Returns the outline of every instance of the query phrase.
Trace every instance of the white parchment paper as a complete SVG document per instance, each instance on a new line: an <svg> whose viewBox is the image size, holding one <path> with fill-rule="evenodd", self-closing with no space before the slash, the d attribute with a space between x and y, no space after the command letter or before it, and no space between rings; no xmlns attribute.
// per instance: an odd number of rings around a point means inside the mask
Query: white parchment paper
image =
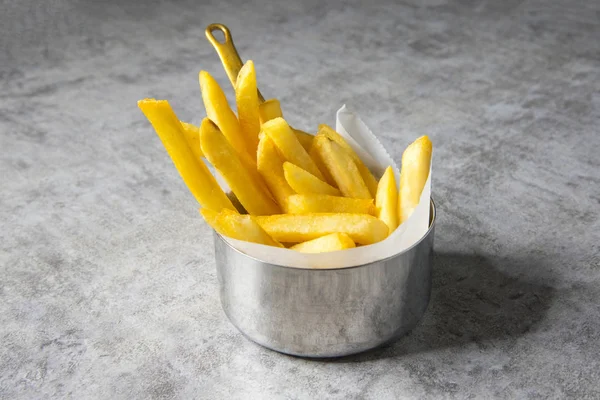
<svg viewBox="0 0 600 400"><path fill-rule="evenodd" d="M428 230L429 225L431 186L431 166L430 172L417 207L409 219L402 224L386 239L372 245L328 253L310 254L301 253L287 249L279 248L241 241L225 237L225 240L238 250L250 256L272 264L301 268L340 268L360 265L380 260L394 255L410 247L420 240ZM336 115L336 131L342 135L376 177L380 178L390 164L394 168L397 185L399 181L400 170L398 164L391 157L375 136L359 117L344 105L338 111Z"/></svg>

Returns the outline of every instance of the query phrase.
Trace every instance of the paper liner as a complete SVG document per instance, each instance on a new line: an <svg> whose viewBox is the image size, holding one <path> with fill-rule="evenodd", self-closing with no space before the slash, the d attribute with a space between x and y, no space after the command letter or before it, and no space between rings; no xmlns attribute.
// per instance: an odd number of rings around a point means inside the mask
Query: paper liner
<svg viewBox="0 0 600 400"><path fill-rule="evenodd" d="M293 250L262 245L224 237L227 242L236 249L252 257L267 263L284 266L300 268L340 268L366 264L393 256L412 246L420 240L428 230L430 214L431 180L431 166L430 172L417 207L409 219L402 224L387 238L379 243L340 251L312 254L300 253ZM376 177L381 177L387 167L391 164L394 169L397 185L399 181L399 167L375 136L358 116L343 105L336 114L336 131L342 135Z"/></svg>

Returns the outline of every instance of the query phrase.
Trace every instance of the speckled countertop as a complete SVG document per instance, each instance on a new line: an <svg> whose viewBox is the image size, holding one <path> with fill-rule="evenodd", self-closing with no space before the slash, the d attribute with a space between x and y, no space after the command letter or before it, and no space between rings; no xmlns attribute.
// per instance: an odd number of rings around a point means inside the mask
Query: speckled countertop
<svg viewBox="0 0 600 400"><path fill-rule="evenodd" d="M228 399L291 398L298 399L479 398L600 398L600 3L596 1L374 1L290 2L286 1L136 2L76 0L28 1L0 3L0 398L184 398ZM210 232L198 216L196 203L181 181L155 134L135 104L145 96L169 99L182 119L198 123L204 115L197 80L198 70L207 69L225 85L226 78L216 55L204 38L203 28L212 21L228 24L243 57L255 60L262 93L280 99L292 124L310 131L320 122L334 123L334 112L344 102L355 108L396 158L415 136L428 133L434 142L434 193L439 209L432 299L425 317L412 333L392 345L362 355L326 362L287 357L250 343L228 322L220 307Z"/></svg>

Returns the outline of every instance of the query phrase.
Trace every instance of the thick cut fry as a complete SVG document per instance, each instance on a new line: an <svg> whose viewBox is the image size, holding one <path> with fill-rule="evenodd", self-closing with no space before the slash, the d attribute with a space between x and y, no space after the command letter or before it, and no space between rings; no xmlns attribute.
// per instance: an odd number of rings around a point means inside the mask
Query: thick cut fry
<svg viewBox="0 0 600 400"><path fill-rule="evenodd" d="M385 223L373 216L364 214L312 214L300 215L283 214L279 215L256 217L257 221L270 236L281 242L303 242L333 233L347 233L355 243L367 245L381 241L387 237L389 229Z"/></svg>
<svg viewBox="0 0 600 400"><path fill-rule="evenodd" d="M287 204L287 198L295 193L294 191L286 181L283 168L284 161L278 152L271 139L267 136L263 135L259 142L257 153L257 164L258 170L264 179L273 195L283 210L287 212L286 206Z"/></svg>
<svg viewBox="0 0 600 400"><path fill-rule="evenodd" d="M372 199L371 194L359 172L355 163L343 148L335 142L330 140L325 135L318 134L313 143L322 160L334 179L342 194L347 197Z"/></svg>
<svg viewBox="0 0 600 400"><path fill-rule="evenodd" d="M376 198L377 215L379 219L386 223L392 233L398 226L398 190L396 185L393 168L390 165L386 170L379 183Z"/></svg>
<svg viewBox="0 0 600 400"><path fill-rule="evenodd" d="M283 165L284 175L287 182L296 193L303 194L322 194L336 196L340 196L342 192L328 184L301 168L289 162L285 162Z"/></svg>
<svg viewBox="0 0 600 400"><path fill-rule="evenodd" d="M261 183L254 174L247 170L231 145L213 122L206 117L202 122L200 130L200 141L203 152L212 165L219 171L242 205L250 214L259 215L268 215L280 212L280 209L270 196L262 188Z"/></svg>
<svg viewBox="0 0 600 400"><path fill-rule="evenodd" d="M335 251L356 247L354 242L347 234L341 233L334 233L322 237L301 243L291 247L294 250L305 253L319 253Z"/></svg>
<svg viewBox="0 0 600 400"><path fill-rule="evenodd" d="M212 210L204 209L200 209L200 212L208 224L220 234L234 239L277 247L283 247L282 245L267 234L251 215L242 215L224 210L219 213Z"/></svg>
<svg viewBox="0 0 600 400"><path fill-rule="evenodd" d="M262 130L273 142L285 159L308 171L320 179L324 178L314 162L300 143L287 123L283 118L276 118L266 122L262 126Z"/></svg>
<svg viewBox="0 0 600 400"><path fill-rule="evenodd" d="M255 159L256 157L256 150L258 146L258 135L260 130L259 107L259 102L257 88L256 75L253 61L249 60L244 65L240 71L235 86L236 101L238 114L239 123L249 148L250 155Z"/></svg>
<svg viewBox="0 0 600 400"><path fill-rule="evenodd" d="M169 104L166 100L145 99L138 101L138 106L149 120L170 156L184 182L203 208L218 211L225 208L235 210L232 204L204 163L195 155L186 140L181 124Z"/></svg>
<svg viewBox="0 0 600 400"><path fill-rule="evenodd" d="M279 101L276 99L269 99L259 105L259 111L260 121L261 125L273 119L278 118L282 118L283 116Z"/></svg>
<svg viewBox="0 0 600 400"><path fill-rule="evenodd" d="M199 139L199 127L195 125L186 122L180 121L183 131L185 137L187 142L197 159L199 159L204 156L201 150Z"/></svg>
<svg viewBox="0 0 600 400"><path fill-rule="evenodd" d="M418 204L429 173L432 153L432 144L427 136L422 136L409 145L405 150L402 157L402 165L400 179L399 204L399 222L401 223L408 219Z"/></svg>
<svg viewBox="0 0 600 400"><path fill-rule="evenodd" d="M358 199L334 196L310 194L306 195L302 194L296 194L288 197L286 211L291 214L326 213L340 213L363 214L368 214L375 215L376 210L372 199ZM398 208L394 208L395 213Z"/></svg>
<svg viewBox="0 0 600 400"><path fill-rule="evenodd" d="M319 133L322 133L330 139L334 141L344 148L354 161L362 178L369 189L372 196L375 197L377 190L378 184L377 180L353 149L342 136L326 124L321 124L319 127Z"/></svg>
<svg viewBox="0 0 600 400"><path fill-rule="evenodd" d="M244 136L239 122L236 116L230 107L223 91L215 79L207 71L200 71L199 75L199 79L203 102L205 107L208 118L214 122L225 136L231 145L241 157L251 157L250 152L251 147Z"/></svg>

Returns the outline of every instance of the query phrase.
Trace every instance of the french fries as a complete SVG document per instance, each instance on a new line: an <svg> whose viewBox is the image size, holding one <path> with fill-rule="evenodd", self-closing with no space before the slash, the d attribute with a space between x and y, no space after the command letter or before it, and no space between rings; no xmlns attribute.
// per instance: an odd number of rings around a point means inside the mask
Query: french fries
<svg viewBox="0 0 600 400"><path fill-rule="evenodd" d="M342 192L328 184L301 168L289 162L285 162L283 165L285 179L291 188L296 192L300 194L323 194L335 196L340 196Z"/></svg>
<svg viewBox="0 0 600 400"><path fill-rule="evenodd" d="M200 130L200 142L204 155L210 162L221 174L246 210L251 214L256 215L270 215L280 212L280 208L269 195L262 190L262 184L258 181L256 176L249 171L244 165L231 145L213 122L206 117L202 122Z"/></svg>
<svg viewBox="0 0 600 400"><path fill-rule="evenodd" d="M251 146L248 141L244 136L239 121L229 106L225 94L215 79L207 71L200 71L199 75L199 79L203 102L206 109L207 117L216 124L232 146L241 157L251 157L250 152Z"/></svg>
<svg viewBox="0 0 600 400"><path fill-rule="evenodd" d="M319 169L322 173L324 177L324 181L328 184L332 186L336 186L336 183L333 177L329 171L322 158L318 150L318 145L314 144L319 140L315 137L309 151L309 154Z"/></svg>
<svg viewBox="0 0 600 400"><path fill-rule="evenodd" d="M387 224L392 233L398 226L398 221L399 217L398 210L398 190L397 188L393 170L391 166L389 166L380 180L376 195L376 200L377 214L378 218Z"/></svg>
<svg viewBox="0 0 600 400"><path fill-rule="evenodd" d="M196 156L186 140L181 123L166 100L145 99L138 101L138 106L149 120L163 144L183 180L198 202L204 208L216 211L227 209L236 210L204 163Z"/></svg>
<svg viewBox="0 0 600 400"><path fill-rule="evenodd" d="M283 210L287 212L287 198L295 193L286 180L284 173L284 161L281 157L271 139L265 135L260 140L257 152L257 164L258 170L264 179L271 192Z"/></svg>
<svg viewBox="0 0 600 400"><path fill-rule="evenodd" d="M276 99L270 99L259 105L260 121L261 125L270 120L277 118L283 118L283 116L279 101ZM300 143L308 153L309 149L310 150L314 136L309 133L303 131L295 128L291 128Z"/></svg>
<svg viewBox="0 0 600 400"><path fill-rule="evenodd" d="M360 174L368 188L372 196L375 197L377 191L378 183L377 179L373 175L360 158L353 149L342 136L326 124L321 124L319 127L319 133L322 133L330 139L340 145L354 161Z"/></svg>
<svg viewBox="0 0 600 400"><path fill-rule="evenodd" d="M201 159L204 156L202 152L200 147L199 136L199 127L195 125L186 122L180 121L183 131L185 137L187 142L191 149L197 159Z"/></svg>
<svg viewBox="0 0 600 400"><path fill-rule="evenodd" d="M322 237L298 244L290 247L293 250L305 253L319 253L335 251L357 247L354 242L346 233L333 233L333 234L322 236Z"/></svg>
<svg viewBox="0 0 600 400"><path fill-rule="evenodd" d="M385 223L373 216L365 214L335 214L314 214L296 215L286 214L256 217L257 221L268 234L279 242L303 242L333 233L345 233L356 243L364 245L372 244L381 241L387 237L389 230Z"/></svg>
<svg viewBox="0 0 600 400"><path fill-rule="evenodd" d="M332 141L324 135L318 134L315 138L313 144L321 159L332 176L343 195L347 197L371 199L371 194L359 172L355 163L343 148L336 142Z"/></svg>
<svg viewBox="0 0 600 400"><path fill-rule="evenodd" d="M372 199L358 199L326 195L308 194L296 194L287 197L286 211L291 214L326 213L340 213L363 214L368 214L375 215L376 209ZM393 193L397 196L396 189ZM396 212L397 208L394 208L394 213Z"/></svg>
<svg viewBox="0 0 600 400"><path fill-rule="evenodd" d="M259 100L258 96L255 70L253 61L248 60L241 69L237 78L235 87L236 101L238 113L239 124L249 147L248 149L253 159L256 159L256 150L258 146L258 136L260 131Z"/></svg>
<svg viewBox="0 0 600 400"><path fill-rule="evenodd" d="M242 215L224 209L220 212L216 212L208 209L200 209L200 213L208 224L220 234L231 238L270 246L283 247L281 244L266 233L251 215Z"/></svg>
<svg viewBox="0 0 600 400"><path fill-rule="evenodd" d="M399 205L399 211L400 223L406 221L410 216L419 202L423 188L427 180L430 168L432 151L432 144L430 140L427 136L422 136L409 145L405 150L402 156L402 166L400 178Z"/></svg>
<svg viewBox="0 0 600 400"><path fill-rule="evenodd" d="M305 253L318 253L335 251L373 244L384 240L403 222L407 220L418 204L427 178L431 161L432 145L427 135L416 140L403 152L399 189L391 165L378 181L346 139L329 126L321 123L315 135L293 128L284 119L279 101L275 99L264 101L258 90L254 62L248 61L240 69L234 84L237 115L233 112L221 87L207 71L199 71L199 82L207 117L203 119L200 127L179 120L166 100L142 99L137 104L153 126L182 178L201 206L200 212L206 222L220 234L231 238L281 248L285 246L294 251ZM210 162L232 191L225 193L204 162Z"/></svg>
<svg viewBox="0 0 600 400"><path fill-rule="evenodd" d="M323 179L323 176L314 162L302 146L290 127L283 118L278 117L263 124L261 128L264 133L270 138L286 160L291 162L306 170L320 179Z"/></svg>

